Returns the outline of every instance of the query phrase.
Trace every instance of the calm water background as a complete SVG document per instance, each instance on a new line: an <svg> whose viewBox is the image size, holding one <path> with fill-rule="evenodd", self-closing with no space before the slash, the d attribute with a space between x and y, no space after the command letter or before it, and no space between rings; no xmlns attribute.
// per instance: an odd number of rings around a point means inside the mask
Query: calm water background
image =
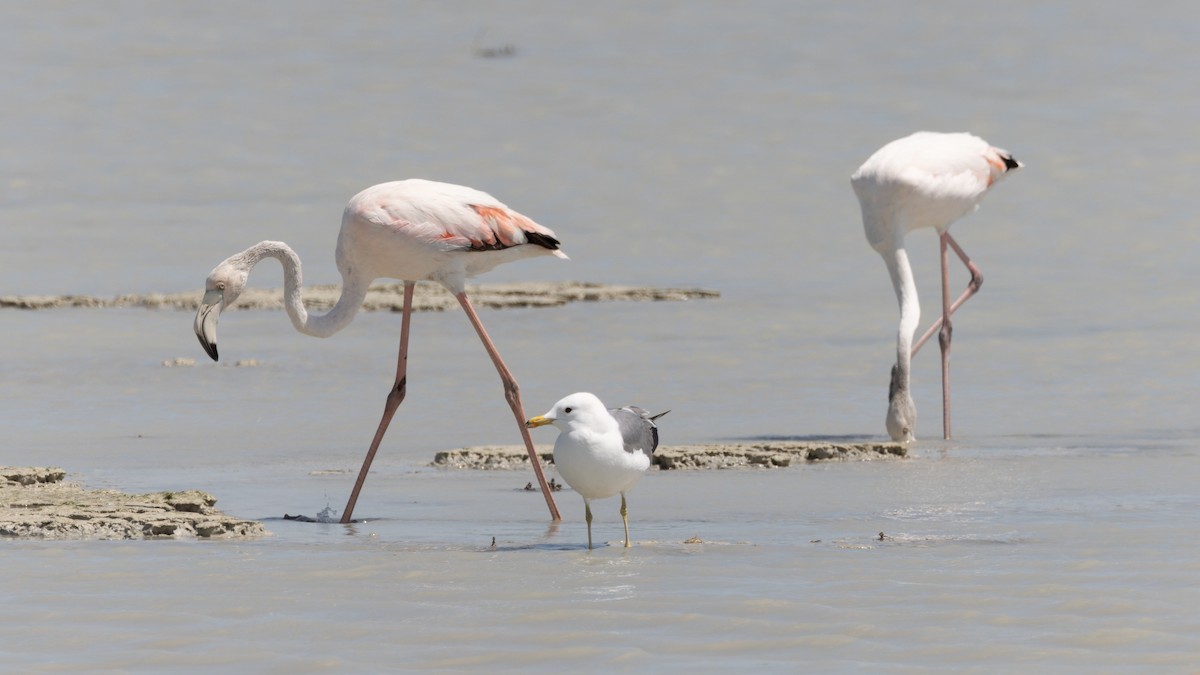
<svg viewBox="0 0 1200 675"><path fill-rule="evenodd" d="M1200 390L1197 189L1200 166L1200 12L1190 3L1156 3L1151 10L1091 3L302 3L33 3L0 6L0 294L135 293L197 289L214 263L260 239L285 239L304 257L307 283L338 282L331 253L344 200L372 183L417 175L481 187L558 232L572 261L536 260L497 270L489 280L571 280L717 288L721 300L485 312L483 318L520 381L531 416L573 390L674 412L662 424L667 444L762 437L881 437L896 306L883 264L865 243L848 175L880 144L918 129L973 130L1027 163L954 231L988 280L955 321L955 442L936 441L939 400L935 349L915 362L920 437L909 461L799 467L775 472L651 473L629 498L635 547L585 551L580 499L560 492L565 522L552 531L525 473L438 472L425 466L437 449L517 440L495 373L458 312L415 317L408 395L355 513L371 520L350 527L282 522L282 514L341 508L390 384L400 317L368 313L328 342L297 335L280 312L229 313L222 319L222 355L262 363L239 369L205 364L186 313L133 310L4 311L0 464L63 466L84 483L135 491L203 487L237 516L265 519L274 536L253 542L4 542L0 654L12 670L359 672L406 669L597 670L1010 670L1194 672L1200 668L1200 509L1196 400ZM910 240L928 323L937 297L936 238L923 232ZM599 539L620 541L616 503L597 504ZM278 268L265 264L252 283L279 286ZM511 58L476 58L474 49L509 46ZM196 357L197 368L162 368L164 358Z"/></svg>

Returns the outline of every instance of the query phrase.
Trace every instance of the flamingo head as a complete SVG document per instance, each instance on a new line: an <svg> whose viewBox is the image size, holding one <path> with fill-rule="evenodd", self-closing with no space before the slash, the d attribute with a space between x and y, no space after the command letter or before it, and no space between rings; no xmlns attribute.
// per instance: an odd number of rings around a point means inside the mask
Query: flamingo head
<svg viewBox="0 0 1200 675"><path fill-rule="evenodd" d="M916 416L915 405L900 370L899 366L893 366L889 391L889 403L886 421L886 427L892 439L899 442L907 443L915 440L915 424Z"/></svg>
<svg viewBox="0 0 1200 675"><path fill-rule="evenodd" d="M194 330L204 350L214 361L218 360L216 337L216 328L221 311L233 305L244 290L249 276L249 268L237 255L219 264L209 275L206 281L204 295L198 308L194 323Z"/></svg>

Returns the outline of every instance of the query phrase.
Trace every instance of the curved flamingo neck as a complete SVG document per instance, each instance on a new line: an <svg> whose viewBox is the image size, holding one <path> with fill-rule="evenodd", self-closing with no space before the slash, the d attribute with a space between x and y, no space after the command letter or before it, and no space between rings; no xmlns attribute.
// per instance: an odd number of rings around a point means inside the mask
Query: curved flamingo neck
<svg viewBox="0 0 1200 675"><path fill-rule="evenodd" d="M889 402L886 424L889 434L894 440L905 442L913 440L916 417L916 411L909 389L910 367L913 337L919 321L920 311L916 288L906 251L899 245L881 251L890 273L900 307L900 320L897 332L897 356L895 365L892 370L889 388Z"/></svg>
<svg viewBox="0 0 1200 675"><path fill-rule="evenodd" d="M907 390L908 386L913 337L920 321L920 307L916 286L907 254L903 247L897 247L882 253L886 265L889 271L900 309L900 319L897 331L897 358L896 362L899 378L898 385Z"/></svg>
<svg viewBox="0 0 1200 675"><path fill-rule="evenodd" d="M263 241L241 253L242 262L248 270L264 258L269 257L280 260L284 273L284 305L294 327L303 334L324 338L335 334L351 322L361 307L370 282L344 275L341 293L335 305L325 315L310 315L304 305L302 297L302 275L300 258L286 243L272 241Z"/></svg>

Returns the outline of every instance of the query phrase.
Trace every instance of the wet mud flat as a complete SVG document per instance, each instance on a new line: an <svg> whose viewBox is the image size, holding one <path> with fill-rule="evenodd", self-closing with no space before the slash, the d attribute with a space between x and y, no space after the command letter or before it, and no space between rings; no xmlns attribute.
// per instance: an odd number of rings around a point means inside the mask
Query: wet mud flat
<svg viewBox="0 0 1200 675"><path fill-rule="evenodd" d="M907 448L903 444L891 442L762 441L758 442L693 445L659 446L652 458L652 466L662 470L685 469L781 468L797 464L830 461L864 461L901 459L907 457ZM477 446L437 452L432 463L436 467L461 469L504 470L528 468L529 458L524 446L507 445L503 446ZM552 445L534 446L544 464L553 464Z"/></svg>
<svg viewBox="0 0 1200 675"><path fill-rule="evenodd" d="M55 539L238 538L262 536L268 533L261 523L231 517L215 509L216 498L200 490L131 494L109 489L90 489L66 480L66 471L56 468L28 467L0 467L0 537Z"/></svg>
<svg viewBox="0 0 1200 675"><path fill-rule="evenodd" d="M522 282L469 285L466 290L475 306L493 308L553 307L575 302L645 301L677 301L720 297L717 291L692 288L661 288L577 282ZM124 295L108 298L83 295L48 295L0 296L0 308L18 309L95 308L135 307L195 311L203 295L202 289L187 292ZM438 283L418 283L414 289L413 311L442 311L459 306L457 300ZM401 311L403 306L403 283L373 284L362 305L364 311ZM283 309L283 290L247 288L232 309ZM342 290L338 285L317 285L303 288L304 304L310 310L320 311L333 307Z"/></svg>

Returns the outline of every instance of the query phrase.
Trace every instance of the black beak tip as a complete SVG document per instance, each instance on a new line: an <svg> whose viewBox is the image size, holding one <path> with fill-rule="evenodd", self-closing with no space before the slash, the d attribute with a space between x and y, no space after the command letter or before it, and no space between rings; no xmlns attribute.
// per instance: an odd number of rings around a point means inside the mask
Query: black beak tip
<svg viewBox="0 0 1200 675"><path fill-rule="evenodd" d="M210 343L198 335L199 342L206 353L211 357L214 362L218 361L218 354L217 345L214 343Z"/></svg>

